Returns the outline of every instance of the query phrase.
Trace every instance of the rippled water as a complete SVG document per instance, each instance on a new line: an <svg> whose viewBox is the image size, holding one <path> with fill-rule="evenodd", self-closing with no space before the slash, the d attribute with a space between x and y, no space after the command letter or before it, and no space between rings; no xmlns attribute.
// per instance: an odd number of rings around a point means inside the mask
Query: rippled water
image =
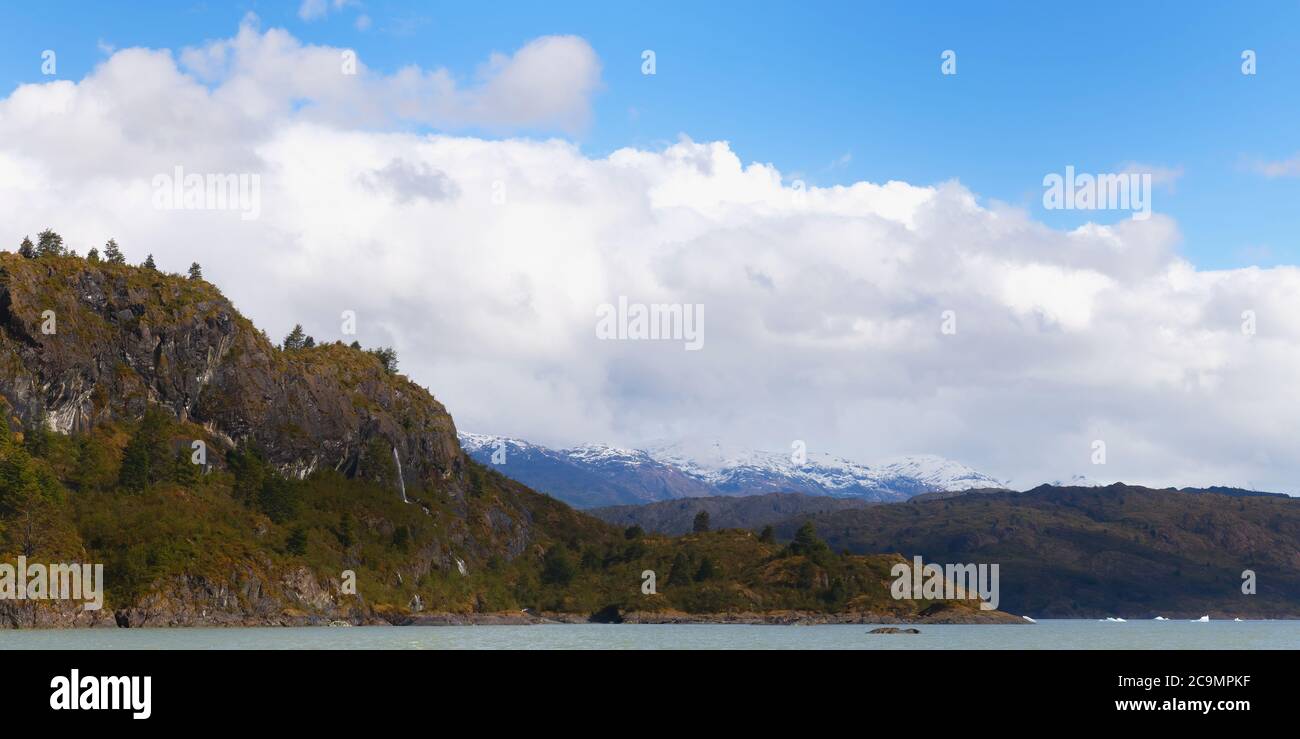
<svg viewBox="0 0 1300 739"><path fill-rule="evenodd" d="M18 649L821 649L1300 649L1300 621L1271 621L1194 623L1185 621L1109 623L1086 620L1045 620L1032 625L921 625L919 635L871 635L871 626L604 625L471 626L308 628L30 630L0 630L0 650Z"/></svg>

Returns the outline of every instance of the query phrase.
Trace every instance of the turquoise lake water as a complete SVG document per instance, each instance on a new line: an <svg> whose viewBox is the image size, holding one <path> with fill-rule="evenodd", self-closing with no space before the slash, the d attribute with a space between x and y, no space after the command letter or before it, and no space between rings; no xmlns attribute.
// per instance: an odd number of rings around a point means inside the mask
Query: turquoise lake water
<svg viewBox="0 0 1300 739"><path fill-rule="evenodd" d="M67 649L88 650L137 649L617 649L999 649L1300 649L1300 621L1196 622L1177 621L1112 623L1087 620L1044 620L1032 625L919 625L919 635L872 635L864 625L772 626L724 625L581 625L301 628L20 630L0 630L0 649Z"/></svg>

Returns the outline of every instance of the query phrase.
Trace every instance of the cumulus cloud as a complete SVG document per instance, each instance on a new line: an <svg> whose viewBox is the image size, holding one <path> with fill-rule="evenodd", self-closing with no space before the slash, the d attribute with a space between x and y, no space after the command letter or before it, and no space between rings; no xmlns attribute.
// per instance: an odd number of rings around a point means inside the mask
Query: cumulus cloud
<svg viewBox="0 0 1300 739"><path fill-rule="evenodd" d="M346 74L349 50L304 44L282 29L260 30L256 16L248 16L234 37L183 50L180 55L181 70L215 87L211 91L227 118L237 114L250 127L292 117L345 126L385 127L399 124L447 129L477 127L495 130L534 129L573 133L584 129L590 116L591 99L600 88L600 62L590 44L577 36L545 36L532 40L512 54L492 53L469 82L460 81L446 68L427 70L409 65L388 76L375 72L356 58L355 74Z"/></svg>
<svg viewBox="0 0 1300 739"><path fill-rule="evenodd" d="M477 87L463 88L443 72L337 75L339 49L303 45L283 31L260 31L247 22L233 38L182 52L119 50L85 79L22 86L0 102L0 215L13 242L50 224L81 252L113 235L135 262L152 252L163 268L180 271L197 259L240 309L276 337L300 321L319 341L339 338L342 311L356 311L362 344L396 346L403 370L445 402L463 429L513 434L551 444L719 438L733 444L782 449L798 438L810 448L868 461L917 451L946 455L1023 486L1074 475L1153 484L1237 484L1292 491L1300 463L1293 430L1300 411L1300 325L1294 320L1300 269L1198 270L1178 256L1178 225L1163 215L1055 231L1016 209L987 205L957 181L924 186L898 182L798 188L772 165L746 162L728 143L681 140L660 150L626 149L595 158L563 139L492 139L411 131L410 120L530 126L585 112L599 64L581 39L549 36L487 63ZM194 172L249 172L261 175L261 216L248 222L231 212L154 210L150 178L179 164ZM596 337L597 310L623 296L634 302L705 305L705 348L690 352L674 341L603 341ZM1106 443L1107 465L1090 464L1097 440ZM394 90L428 94L406 108Z"/></svg>

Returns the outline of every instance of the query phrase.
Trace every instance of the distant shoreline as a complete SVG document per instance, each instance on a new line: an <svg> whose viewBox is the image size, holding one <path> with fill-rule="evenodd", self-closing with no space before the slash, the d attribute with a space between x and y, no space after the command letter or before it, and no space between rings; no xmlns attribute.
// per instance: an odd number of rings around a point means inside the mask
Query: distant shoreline
<svg viewBox="0 0 1300 739"><path fill-rule="evenodd" d="M36 619L20 624L9 621L0 626L5 630L184 628L227 628L393 626L451 626L617 624L642 625L661 624L774 625L916 625L952 624L1031 625L1021 617L997 611L958 611L954 609L932 618L904 619L890 614L870 613L844 613L828 614L800 611L715 613L695 614L675 611L631 612L614 617L581 613L531 612L454 613L446 612L346 618L340 619L291 614L282 617L245 620L234 618L211 618L187 620L183 622L145 619L126 625L110 613L90 621L77 620L58 622Z"/></svg>
<svg viewBox="0 0 1300 739"><path fill-rule="evenodd" d="M0 620L0 631L133 629L150 628L214 628L221 629L380 626L509 626L597 624L602 625L885 625L1033 625L1038 621L1067 621L1104 622L1108 619L1091 616L1034 617L1034 621L1002 611L947 609L918 618L905 618L894 614L874 612L834 613L799 611L692 613L673 610L589 613L538 611L389 613L332 617L295 612L246 619L233 614L208 614L202 617L170 617L133 611L130 616L107 610L96 612L79 612L73 618L50 618L51 612L5 613L6 618ZM1146 616L1121 617L1125 621L1113 623L1116 628L1123 628L1124 622L1135 623L1159 622L1168 623L1197 622L1201 616L1172 611L1162 619ZM1233 623L1237 617L1244 622L1300 622L1300 616L1252 616L1248 618L1210 611L1210 623Z"/></svg>
<svg viewBox="0 0 1300 739"><path fill-rule="evenodd" d="M1040 622L1102 622L1094 618L1041 618L1031 622L1017 616L1002 620L903 621L884 617L870 618L866 617L806 618L780 615L744 614L719 614L655 617L650 614L619 622L594 621L576 614L551 614L541 617L522 614L495 613L491 614L431 614L398 621L371 619L356 622L319 620L242 623L225 623L148 624L137 627L120 627L103 624L91 626L0 626L0 633L73 631L77 632L161 630L172 631L196 630L311 629L378 627L401 629L409 627L575 626L586 625L598 626L699 625L730 626L962 626L974 625L987 626L1035 625ZM1236 620L1221 617L1207 622L1221 624L1244 623L1300 623L1300 618L1261 618ZM1175 624L1197 623L1196 619L1171 618L1162 623ZM1151 619L1129 619L1132 624L1161 623Z"/></svg>

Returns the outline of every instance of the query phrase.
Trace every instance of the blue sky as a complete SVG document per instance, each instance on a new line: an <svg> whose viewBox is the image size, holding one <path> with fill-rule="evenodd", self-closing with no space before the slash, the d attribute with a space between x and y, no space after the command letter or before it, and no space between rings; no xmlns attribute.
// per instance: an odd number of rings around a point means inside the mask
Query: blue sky
<svg viewBox="0 0 1300 739"><path fill-rule="evenodd" d="M1175 217L1184 235L1183 252L1202 268L1296 263L1300 257L1300 177L1263 177L1251 165L1288 159L1300 153L1300 4L1099 3L1067 8L1022 3L987 9L959 3L918 8L912 3L822 3L810 8L787 3L651 3L423 3L368 0L304 22L295 3L178 3L126 8L116 4L50 2L37 9L8 5L0 25L0 81L6 94L17 84L40 81L40 51L57 50L60 78L79 79L104 57L100 41L118 48L137 45L175 49L231 35L246 12L256 12L266 27L283 26L305 42L354 47L368 65L387 72L412 63L469 78L492 50L507 53L544 34L578 34L601 56L604 84L591 126L577 138L586 152L596 156L623 146L658 147L685 134L696 140L726 139L745 161L773 162L784 174L817 184L898 179L924 185L956 177L980 196L1022 206L1053 227L1086 221L1087 214L1043 211L1041 178L1072 163L1081 171L1111 172L1131 162L1183 171L1174 184L1156 191L1155 210ZM1242 49L1256 50L1259 74L1245 77L1239 69ZM939 75L941 51L957 52L958 75ZM657 52L657 75L642 76L640 54L646 48ZM356 28L361 14L372 21L366 31Z"/></svg>
<svg viewBox="0 0 1300 739"><path fill-rule="evenodd" d="M320 17L306 19L292 2L138 6L60 3L0 9L0 218L14 237L54 226L81 252L114 236L134 262L151 253L169 271L197 262L246 315L277 337L299 322L319 340L338 335L340 311L356 311L363 345L397 347L408 375L435 390L463 428L561 446L597 441L629 445L675 437L779 451L802 439L810 448L870 463L901 454L934 453L1027 485L1073 476L1158 484L1234 484L1293 491L1300 465L1293 434L1300 366L1300 240L1299 34L1297 3L1209 9L1205 4L1090 5L1085 9L996 8L753 4L445 4L320 0ZM1173 172L1154 191L1155 221L1125 223L1126 211L1045 211L1042 181L1071 167L1086 173ZM708 307L707 350L598 339L591 318L619 297ZM251 173L261 177L259 215L157 205L152 184L181 164L188 173ZM369 73L352 77L340 65L339 47L356 48ZM1030 219L1008 218L1000 207L970 208L967 194L1024 210ZM394 126L449 126L445 136L393 135ZM188 52L180 70L165 54L125 53L135 46ZM40 72L44 49L58 56L59 85ZM1109 442L1107 468L1093 468L1092 443ZM820 187L811 199L791 198L795 178ZM941 75L941 53L957 52L957 75ZM1259 74L1242 75L1241 53L1254 50ZM656 52L657 75L641 74L645 49ZM1122 226L1062 233L1090 220ZM941 330L943 314L960 315L958 331Z"/></svg>

